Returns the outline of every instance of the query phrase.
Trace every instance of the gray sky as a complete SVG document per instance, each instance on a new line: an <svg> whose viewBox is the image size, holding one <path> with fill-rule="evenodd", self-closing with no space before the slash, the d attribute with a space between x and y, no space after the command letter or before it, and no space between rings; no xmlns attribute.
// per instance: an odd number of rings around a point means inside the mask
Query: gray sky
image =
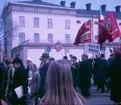
<svg viewBox="0 0 121 105"><path fill-rule="evenodd" d="M107 10L111 10L111 11L115 10L115 6L117 5L121 5L121 0L65 0L66 2L66 4L68 7L71 1L76 1L76 8L85 9L85 4L88 3L92 3L92 9L98 9L98 3L100 2L102 4L107 4ZM50 3L55 3L59 4L61 0L44 0L42 1L52 2ZM6 0L0 0L0 6L2 7L5 1ZM29 0L7 0L9 1L13 1L11 2L16 1L31 1Z"/></svg>

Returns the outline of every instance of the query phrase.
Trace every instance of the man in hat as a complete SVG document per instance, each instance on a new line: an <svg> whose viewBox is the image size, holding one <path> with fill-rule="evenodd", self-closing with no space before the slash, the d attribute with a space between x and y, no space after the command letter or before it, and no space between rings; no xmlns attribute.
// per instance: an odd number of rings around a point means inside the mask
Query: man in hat
<svg viewBox="0 0 121 105"><path fill-rule="evenodd" d="M39 91L39 95L41 99L44 95L45 93L45 84L47 71L50 63L49 60L49 54L47 53L43 53L41 57L39 58L41 61L40 68L39 66L39 71L41 78L41 84L40 82L41 85Z"/></svg>
<svg viewBox="0 0 121 105"><path fill-rule="evenodd" d="M100 88L101 92L101 93L105 93L105 82L107 78L107 71L108 63L106 59L105 61L105 56L106 55L102 54L100 55L100 59L96 59L98 60L96 61L94 66L95 70L96 77L97 85L97 90L99 90Z"/></svg>
<svg viewBox="0 0 121 105"><path fill-rule="evenodd" d="M27 84L27 73L23 65L23 63L21 59L17 58L15 58L13 62L13 65L15 69L13 80L12 89L12 94L13 92L12 97L8 97L11 98L11 104L14 105L27 105L26 101L26 97L28 93ZM17 89L21 90L19 91L14 91ZM20 94L21 94L21 96L17 95ZM18 92L20 93L17 93Z"/></svg>

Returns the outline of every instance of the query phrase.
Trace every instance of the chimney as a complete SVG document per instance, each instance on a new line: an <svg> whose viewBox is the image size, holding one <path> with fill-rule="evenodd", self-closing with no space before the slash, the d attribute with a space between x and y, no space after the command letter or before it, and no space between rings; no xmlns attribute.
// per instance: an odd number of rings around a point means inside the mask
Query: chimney
<svg viewBox="0 0 121 105"><path fill-rule="evenodd" d="M116 6L115 8L116 12L120 12L120 10L121 6Z"/></svg>
<svg viewBox="0 0 121 105"><path fill-rule="evenodd" d="M75 8L76 2L71 2L70 5L71 8Z"/></svg>
<svg viewBox="0 0 121 105"><path fill-rule="evenodd" d="M101 6L102 11L106 11L106 4L104 4L102 5Z"/></svg>
<svg viewBox="0 0 121 105"><path fill-rule="evenodd" d="M65 7L65 3L67 3L65 1L61 1L60 3L62 7Z"/></svg>
<svg viewBox="0 0 121 105"><path fill-rule="evenodd" d="M87 3L86 5L86 9L89 10L91 10L91 3Z"/></svg>

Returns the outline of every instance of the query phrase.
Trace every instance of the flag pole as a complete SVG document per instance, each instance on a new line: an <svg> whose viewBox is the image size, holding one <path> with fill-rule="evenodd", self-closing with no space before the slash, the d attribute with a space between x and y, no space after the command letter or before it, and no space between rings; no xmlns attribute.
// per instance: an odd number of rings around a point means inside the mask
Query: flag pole
<svg viewBox="0 0 121 105"><path fill-rule="evenodd" d="M99 10L98 15L98 23L99 21L101 17L102 19L102 15L101 4L102 3L98 2ZM99 42L99 32L100 34L99 30L100 32L99 28L103 28L101 27L99 27L99 22L98 24L98 40ZM101 45L100 47L100 53L101 51Z"/></svg>
<svg viewBox="0 0 121 105"><path fill-rule="evenodd" d="M91 42L93 43L94 42L93 37L93 24L94 18L92 13L92 24L91 28L92 26L91 33ZM93 54L93 57L92 58L94 63L94 52Z"/></svg>
<svg viewBox="0 0 121 105"><path fill-rule="evenodd" d="M92 26L91 33L91 42L93 43L94 42L93 37L93 23L94 19L93 18L94 18L92 13L92 25L91 28Z"/></svg>

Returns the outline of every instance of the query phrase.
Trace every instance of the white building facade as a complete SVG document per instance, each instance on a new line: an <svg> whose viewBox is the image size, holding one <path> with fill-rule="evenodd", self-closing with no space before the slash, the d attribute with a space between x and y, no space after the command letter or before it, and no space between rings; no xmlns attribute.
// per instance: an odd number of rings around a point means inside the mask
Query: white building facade
<svg viewBox="0 0 121 105"><path fill-rule="evenodd" d="M98 19L98 10L91 10L91 5L89 2L86 6L85 10L80 9L75 9L75 2L70 2L70 7L66 7L65 5L65 1L61 1L60 5L57 5L41 1L42 0L35 0L31 1L25 1L14 3L9 2L4 8L3 13L3 17L5 28L5 55L10 56L12 55L14 57L19 56L25 62L26 57L30 57L32 58L34 63L35 63L39 66L39 58L43 52L48 52L48 48L50 56L57 58L55 59L60 59L68 53L72 54L77 56L78 59L81 59L81 54L85 53L84 52L84 45L74 46L73 43L79 29L84 22L90 19L92 19L93 23L93 42L97 42L98 27L97 23ZM119 26L121 29L121 16L120 7L117 6L116 9L115 15L116 15ZM63 48L60 52L56 52L55 47L55 43L58 42L58 41L62 43L63 47ZM106 10L106 5L102 5L102 9L105 16L106 15L110 12ZM107 48L105 51L107 55L106 57L109 57L109 51ZM120 45L120 38L115 41L119 42L114 45ZM93 55L91 54L87 54L91 57ZM12 26L12 29L8 28ZM7 30L10 29L10 31Z"/></svg>

